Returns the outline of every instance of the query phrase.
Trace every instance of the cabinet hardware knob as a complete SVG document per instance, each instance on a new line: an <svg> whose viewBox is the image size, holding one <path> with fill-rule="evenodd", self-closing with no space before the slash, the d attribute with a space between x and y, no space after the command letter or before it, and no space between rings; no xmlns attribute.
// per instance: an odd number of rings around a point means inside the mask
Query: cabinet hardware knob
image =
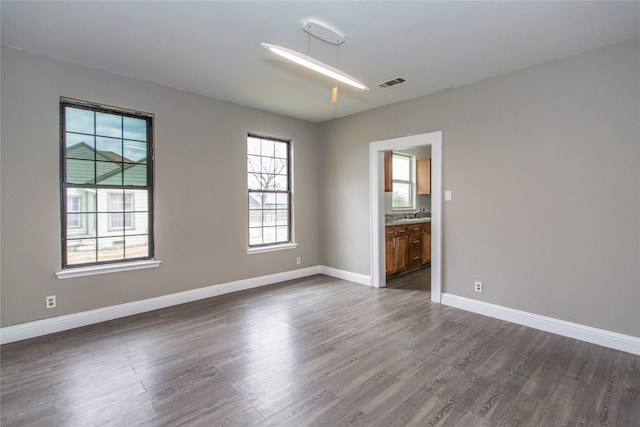
<svg viewBox="0 0 640 427"><path fill-rule="evenodd" d="M416 240L412 243L416 244L414 243L419 243L420 241L421 240Z"/></svg>

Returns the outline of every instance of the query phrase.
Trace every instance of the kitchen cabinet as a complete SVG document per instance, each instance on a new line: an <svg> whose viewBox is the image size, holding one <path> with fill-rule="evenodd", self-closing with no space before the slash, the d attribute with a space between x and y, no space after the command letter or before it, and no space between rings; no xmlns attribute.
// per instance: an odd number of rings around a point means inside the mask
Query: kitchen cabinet
<svg viewBox="0 0 640 427"><path fill-rule="evenodd" d="M407 226L387 226L385 229L385 269L387 275L393 274L397 272L405 270L407 267Z"/></svg>
<svg viewBox="0 0 640 427"><path fill-rule="evenodd" d="M425 264L431 262L431 222L427 222L405 225L385 226L385 270L387 276L417 267Z"/></svg>
<svg viewBox="0 0 640 427"><path fill-rule="evenodd" d="M431 158L417 159L417 168L416 172L417 186L417 193L421 195L431 195Z"/></svg>
<svg viewBox="0 0 640 427"><path fill-rule="evenodd" d="M393 182L392 170L393 158L393 151L384 151L384 192L392 192Z"/></svg>
<svg viewBox="0 0 640 427"><path fill-rule="evenodd" d="M422 264L426 263L431 262L431 223L422 223Z"/></svg>

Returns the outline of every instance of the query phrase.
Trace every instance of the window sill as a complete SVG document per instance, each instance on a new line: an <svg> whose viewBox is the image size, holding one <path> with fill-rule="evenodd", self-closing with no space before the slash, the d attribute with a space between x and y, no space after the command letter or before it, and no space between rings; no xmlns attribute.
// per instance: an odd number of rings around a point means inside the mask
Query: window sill
<svg viewBox="0 0 640 427"><path fill-rule="evenodd" d="M296 248L299 245L296 243L288 243L284 244L281 244L269 246L249 248L247 250L247 254L252 254L259 253L276 251Z"/></svg>
<svg viewBox="0 0 640 427"><path fill-rule="evenodd" d="M162 262L158 260L145 260L143 261L139 261L123 263L111 264L64 269L55 273L58 279L63 279L101 274L134 270L158 267Z"/></svg>

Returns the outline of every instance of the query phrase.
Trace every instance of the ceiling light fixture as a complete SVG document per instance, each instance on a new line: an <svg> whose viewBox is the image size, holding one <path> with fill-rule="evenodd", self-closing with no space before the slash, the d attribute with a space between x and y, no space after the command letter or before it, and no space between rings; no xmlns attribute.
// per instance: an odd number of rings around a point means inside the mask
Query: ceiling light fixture
<svg viewBox="0 0 640 427"><path fill-rule="evenodd" d="M358 80L344 72L336 68L309 56L288 48L266 43L261 43L263 47L274 53L283 57L288 60L336 80L360 89L369 90L367 86ZM344 37L336 31L324 25L310 19L303 23L303 29L311 35L324 41L333 44L337 46L344 41Z"/></svg>

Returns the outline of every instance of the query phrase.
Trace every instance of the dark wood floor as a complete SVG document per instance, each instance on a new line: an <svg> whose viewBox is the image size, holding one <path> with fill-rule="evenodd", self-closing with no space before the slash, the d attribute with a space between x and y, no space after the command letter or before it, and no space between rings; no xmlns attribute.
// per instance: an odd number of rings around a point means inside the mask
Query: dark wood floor
<svg viewBox="0 0 640 427"><path fill-rule="evenodd" d="M321 275L277 285L196 302L53 335L1 346L1 426L150 426L171 425L232 426L550 426L579 425L640 426L640 357L439 305L429 303L427 269L391 281L388 289L374 289Z"/></svg>

